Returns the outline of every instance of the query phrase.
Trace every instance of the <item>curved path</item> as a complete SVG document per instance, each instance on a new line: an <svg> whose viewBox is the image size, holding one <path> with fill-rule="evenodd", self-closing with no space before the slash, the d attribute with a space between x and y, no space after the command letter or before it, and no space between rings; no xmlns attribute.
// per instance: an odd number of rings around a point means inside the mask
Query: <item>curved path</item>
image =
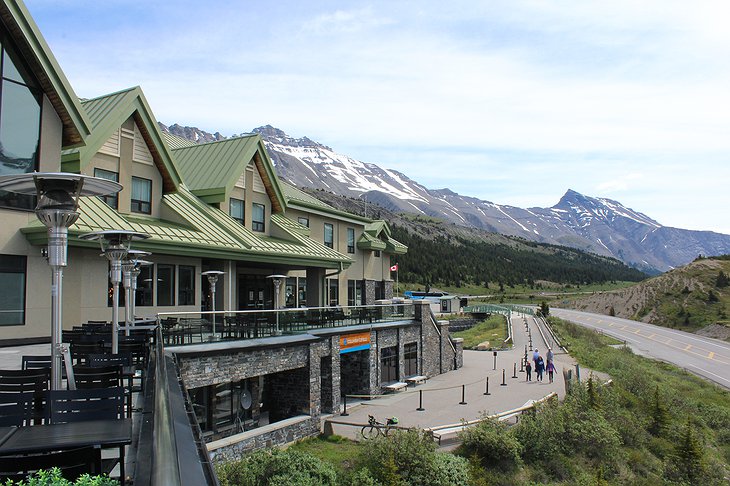
<svg viewBox="0 0 730 486"><path fill-rule="evenodd" d="M718 384L730 390L730 343L694 334L627 319L564 309L550 308L551 315L603 332L625 342L638 354L671 363Z"/></svg>

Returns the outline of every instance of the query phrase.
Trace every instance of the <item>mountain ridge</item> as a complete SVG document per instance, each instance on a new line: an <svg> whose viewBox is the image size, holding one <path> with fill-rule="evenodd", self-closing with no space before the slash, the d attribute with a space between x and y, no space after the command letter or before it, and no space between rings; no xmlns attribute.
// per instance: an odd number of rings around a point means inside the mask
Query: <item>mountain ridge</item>
<svg viewBox="0 0 730 486"><path fill-rule="evenodd" d="M689 263L699 255L717 255L730 253L730 236L708 231L686 230L664 226L648 216L611 199L586 196L569 188L554 206L547 208L519 208L461 195L448 188L429 189L398 171L353 159L307 137L295 138L269 124L251 130L261 136L280 177L296 186L323 190L373 203L393 212L405 212L444 219L458 224L538 242L569 246L600 255L614 257L640 270L655 274ZM159 125L163 130L199 143L224 139L220 133L211 134L193 127Z"/></svg>

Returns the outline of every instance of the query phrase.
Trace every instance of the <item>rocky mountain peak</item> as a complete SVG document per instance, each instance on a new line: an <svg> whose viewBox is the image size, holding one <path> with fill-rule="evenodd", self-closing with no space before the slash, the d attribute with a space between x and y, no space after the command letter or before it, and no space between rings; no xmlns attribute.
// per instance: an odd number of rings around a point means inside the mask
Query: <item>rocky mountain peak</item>
<svg viewBox="0 0 730 486"><path fill-rule="evenodd" d="M313 141L307 137L298 138L294 138L285 133L284 131L270 125L266 125L254 129L252 133L258 133L266 141L280 145L294 147L325 149L331 151L331 148Z"/></svg>

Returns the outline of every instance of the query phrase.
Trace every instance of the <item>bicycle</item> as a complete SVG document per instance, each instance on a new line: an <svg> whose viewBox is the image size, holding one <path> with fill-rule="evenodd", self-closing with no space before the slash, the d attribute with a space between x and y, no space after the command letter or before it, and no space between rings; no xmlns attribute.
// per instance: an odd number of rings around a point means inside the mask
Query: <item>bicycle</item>
<svg viewBox="0 0 730 486"><path fill-rule="evenodd" d="M391 428L395 428L398 423L398 419L394 417L387 418L386 423L383 423L376 420L374 416L368 414L368 425L362 426L361 433L362 437L366 439L375 439L382 433L386 438L389 434Z"/></svg>

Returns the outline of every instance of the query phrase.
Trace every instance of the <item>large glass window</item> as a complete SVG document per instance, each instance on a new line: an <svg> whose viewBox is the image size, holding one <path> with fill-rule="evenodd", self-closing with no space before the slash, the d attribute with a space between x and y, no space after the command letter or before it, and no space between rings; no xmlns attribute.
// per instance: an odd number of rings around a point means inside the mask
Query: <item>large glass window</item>
<svg viewBox="0 0 730 486"><path fill-rule="evenodd" d="M265 232L265 207L263 204L253 203L252 206L252 231Z"/></svg>
<svg viewBox="0 0 730 486"><path fill-rule="evenodd" d="M324 245L330 248L334 248L334 236L333 225L329 223L324 223Z"/></svg>
<svg viewBox="0 0 730 486"><path fill-rule="evenodd" d="M244 201L239 199L232 198L230 199L229 212L231 217L236 220L243 225L245 224Z"/></svg>
<svg viewBox="0 0 730 486"><path fill-rule="evenodd" d="M94 176L98 178L109 180L114 182L118 182L118 174L119 173L103 169L95 168L94 171ZM118 197L117 193L107 195L99 196L107 205L114 209L118 209Z"/></svg>
<svg viewBox="0 0 730 486"><path fill-rule="evenodd" d="M300 306L305 306L307 302L307 293L306 278L298 278L298 300Z"/></svg>
<svg viewBox="0 0 730 486"><path fill-rule="evenodd" d="M297 306L296 298L297 278L295 277L289 277L286 279L285 292L285 307L292 308Z"/></svg>
<svg viewBox="0 0 730 486"><path fill-rule="evenodd" d="M151 204L152 182L151 180L137 177L132 177L131 211L134 212L147 214L151 214Z"/></svg>
<svg viewBox="0 0 730 486"><path fill-rule="evenodd" d="M194 305L195 301L195 267L193 266L179 265L178 270L179 289L178 292L178 305Z"/></svg>
<svg viewBox="0 0 730 486"><path fill-rule="evenodd" d="M418 375L418 351L417 342L404 344L404 371L407 376L414 376Z"/></svg>
<svg viewBox="0 0 730 486"><path fill-rule="evenodd" d="M4 326L11 325L25 325L25 320L26 267L27 259L25 256L5 255L0 255L0 325Z"/></svg>
<svg viewBox="0 0 730 486"><path fill-rule="evenodd" d="M339 281L336 279L328 279L328 286L329 306L335 306L339 305Z"/></svg>
<svg viewBox="0 0 730 486"><path fill-rule="evenodd" d="M175 266L167 264L157 264L157 306L170 306L175 305L174 299L175 293L175 284L174 280L175 270Z"/></svg>
<svg viewBox="0 0 730 486"><path fill-rule="evenodd" d="M363 304L362 295L362 286L363 282L360 280L348 280L348 306L354 306Z"/></svg>
<svg viewBox="0 0 730 486"><path fill-rule="evenodd" d="M0 175L22 174L32 172L38 169L38 151L40 139L41 107L42 93L37 87L37 83L25 68L5 37L3 31L2 34L0 70L1 74L0 89ZM35 205L35 196L20 195L0 190L0 206L28 209L33 209Z"/></svg>
<svg viewBox="0 0 730 486"><path fill-rule="evenodd" d="M149 306L153 306L153 290L154 286L153 273L153 265L147 265L141 267L137 282L137 290L135 298L135 307Z"/></svg>
<svg viewBox="0 0 730 486"><path fill-rule="evenodd" d="M397 346L387 347L382 349L380 362L381 366L381 384L397 381L398 379L398 357Z"/></svg>
<svg viewBox="0 0 730 486"><path fill-rule="evenodd" d="M354 228L347 228L347 251L350 255L355 253L355 232Z"/></svg>

